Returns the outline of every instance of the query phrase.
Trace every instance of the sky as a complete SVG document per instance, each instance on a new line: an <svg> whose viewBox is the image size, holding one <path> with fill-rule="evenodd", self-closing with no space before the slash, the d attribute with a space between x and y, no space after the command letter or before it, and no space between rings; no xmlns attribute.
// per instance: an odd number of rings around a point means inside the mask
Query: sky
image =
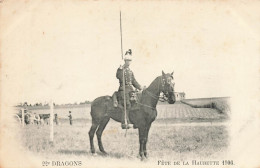
<svg viewBox="0 0 260 168"><path fill-rule="evenodd" d="M259 18L253 17L257 9L255 4L238 5L234 3L216 2L188 2L183 1L163 2L159 3L154 1L148 4L144 2L104 2L68 1L35 1L7 2L10 8L1 11L5 19L0 22L3 26L2 33L3 40L2 45L2 95L6 100L10 100L16 103L26 101L30 103L53 101L57 103L71 103L92 100L103 95L112 95L118 88L119 84L116 78L116 70L122 62L121 55L119 11L122 11L123 49L125 51L131 48L133 52L133 59L131 67L138 82L142 85L148 86L158 76L162 74L162 70L167 73L174 71L175 92L186 92L186 98L217 97L232 96L240 92L244 92L241 88L251 82L250 80L244 81L248 76L258 76L255 67L259 67ZM233 89L236 85L240 85L239 89Z"/></svg>

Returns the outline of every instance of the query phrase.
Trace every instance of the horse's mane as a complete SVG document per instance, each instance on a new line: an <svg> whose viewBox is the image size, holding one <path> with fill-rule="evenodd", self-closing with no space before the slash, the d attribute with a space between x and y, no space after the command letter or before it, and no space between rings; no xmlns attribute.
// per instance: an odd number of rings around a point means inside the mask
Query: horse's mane
<svg viewBox="0 0 260 168"><path fill-rule="evenodd" d="M153 87L157 87L154 85L157 84L158 80L160 80L158 79L162 77L160 76L159 76L155 78L147 88L148 90L148 88L152 88L153 90Z"/></svg>

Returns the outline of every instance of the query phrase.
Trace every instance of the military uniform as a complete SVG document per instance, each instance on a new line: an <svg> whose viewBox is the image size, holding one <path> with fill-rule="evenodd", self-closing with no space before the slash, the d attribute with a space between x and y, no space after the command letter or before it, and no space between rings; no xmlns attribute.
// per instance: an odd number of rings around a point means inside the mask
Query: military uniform
<svg viewBox="0 0 260 168"><path fill-rule="evenodd" d="M56 123L56 125L59 125L59 119L57 114L55 114L55 119L54 119Z"/></svg>
<svg viewBox="0 0 260 168"><path fill-rule="evenodd" d="M69 116L70 125L72 125L72 118L71 111L69 111L69 115L68 118Z"/></svg>
<svg viewBox="0 0 260 168"><path fill-rule="evenodd" d="M124 96L123 79L123 72L124 71L125 83L125 93L126 103L126 107L128 110L131 106L129 93L132 91L134 91L134 87L140 90L141 90L141 86L136 80L132 71L129 67L124 67L124 69L123 71L123 68L123 67L118 68L117 71L116 76L118 80L119 78L119 83L120 85L118 90L119 96L119 104L124 105Z"/></svg>
<svg viewBox="0 0 260 168"><path fill-rule="evenodd" d="M132 52L130 48L126 53L124 59L125 63L124 66L120 66L117 70L116 76L119 81L120 86L119 87L118 91L115 95L115 92L112 97L113 97L114 104L115 108L117 106L116 97L118 97L119 101L118 103L120 108L122 108L123 110L124 104L124 96L125 98L126 104L126 108L127 116L129 115L129 110L131 107L130 97L130 93L134 91L134 88L136 88L140 90L142 89L141 85L137 82L132 71L129 67L130 63L128 62L132 60L131 56L132 54ZM125 125L125 113L122 109L123 113L121 123L123 124L121 125L123 129L126 129L131 128L127 125ZM124 87L123 82L125 82L125 94L124 91ZM128 117L126 117L127 119L127 123L129 123L129 121ZM122 80L124 79L125 81Z"/></svg>

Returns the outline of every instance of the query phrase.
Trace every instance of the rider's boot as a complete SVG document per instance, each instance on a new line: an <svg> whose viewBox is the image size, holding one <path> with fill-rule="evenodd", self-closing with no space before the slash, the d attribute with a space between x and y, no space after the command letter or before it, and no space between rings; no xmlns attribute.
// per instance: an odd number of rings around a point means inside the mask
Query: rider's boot
<svg viewBox="0 0 260 168"><path fill-rule="evenodd" d="M127 119L125 123L125 116L124 111L122 117L121 121L121 125L122 129L127 129L131 128L129 124L128 125L129 121L128 123Z"/></svg>
<svg viewBox="0 0 260 168"><path fill-rule="evenodd" d="M112 96L113 104L114 107L118 107L117 94L117 92L114 92Z"/></svg>
<svg viewBox="0 0 260 168"><path fill-rule="evenodd" d="M131 128L128 123L129 123L129 121L128 116L126 120L125 119L125 112L123 106L119 105L120 108L121 106L122 112L121 125L122 129L127 129Z"/></svg>

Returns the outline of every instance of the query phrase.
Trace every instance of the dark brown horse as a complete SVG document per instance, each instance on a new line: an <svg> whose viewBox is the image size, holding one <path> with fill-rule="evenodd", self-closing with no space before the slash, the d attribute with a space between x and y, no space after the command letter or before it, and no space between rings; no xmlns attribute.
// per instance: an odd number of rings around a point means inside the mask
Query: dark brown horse
<svg viewBox="0 0 260 168"><path fill-rule="evenodd" d="M173 73L169 74L165 74L162 70L162 75L158 77L151 83L149 87L142 92L142 96L138 103L138 108L133 111L130 110L129 114L129 118L130 122L134 124L138 128L139 134L139 139L140 147L139 152L141 159L147 156L146 143L147 143L149 130L153 121L156 119L157 113L156 106L160 97L160 93L163 92L165 99L171 104L175 104L174 85L172 82L173 77ZM102 133L110 119L111 118L116 121L121 122L121 117L123 112L121 108L115 108L113 105L112 96L104 96L96 98L92 103L91 106L92 125L89 132L90 145L92 153L95 153L95 147L94 149L93 138L96 131L99 149L102 153L106 154L101 139Z"/></svg>

